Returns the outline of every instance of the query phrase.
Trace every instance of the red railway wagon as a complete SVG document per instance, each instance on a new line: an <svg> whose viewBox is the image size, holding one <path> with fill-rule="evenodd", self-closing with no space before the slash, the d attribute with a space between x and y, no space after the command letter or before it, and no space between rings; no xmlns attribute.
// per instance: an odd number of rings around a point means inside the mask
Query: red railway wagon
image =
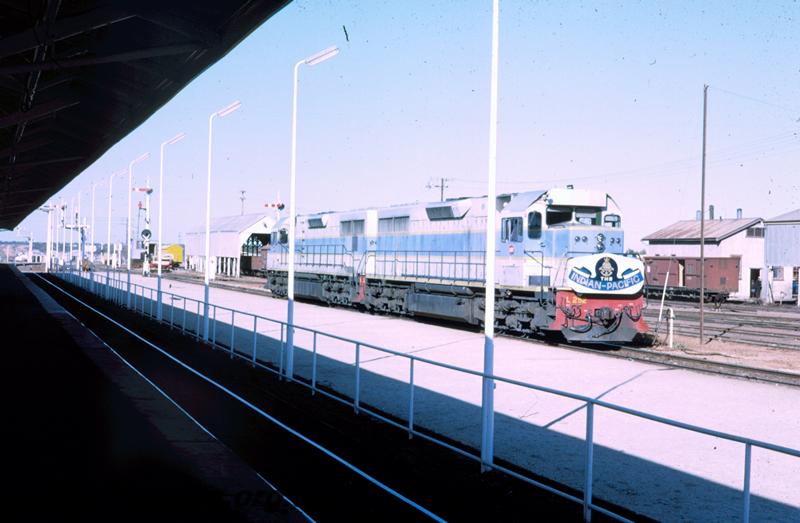
<svg viewBox="0 0 800 523"><path fill-rule="evenodd" d="M660 296L666 284L668 298L678 298L699 299L699 292L701 281L701 265L699 257L666 257L653 256L645 258L645 274L647 293L651 296ZM706 300L725 300L730 293L738 292L741 267L741 257L710 257L705 259L705 284L707 295Z"/></svg>
<svg viewBox="0 0 800 523"><path fill-rule="evenodd" d="M241 261L241 272L246 275L261 276L265 276L266 266L266 259L269 249L269 245L264 245L259 250L259 254L252 256L242 256Z"/></svg>

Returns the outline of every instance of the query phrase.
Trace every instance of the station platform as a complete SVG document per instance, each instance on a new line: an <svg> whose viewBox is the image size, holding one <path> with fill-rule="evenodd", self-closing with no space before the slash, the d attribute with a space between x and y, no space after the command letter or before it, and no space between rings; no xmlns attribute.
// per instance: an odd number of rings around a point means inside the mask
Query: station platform
<svg viewBox="0 0 800 523"><path fill-rule="evenodd" d="M575 351L530 340L499 337L495 340L495 374L509 379L578 394L675 421L794 449L800 448L800 388L739 379L657 364L631 361L586 351ZM658 521L731 521L741 519L745 445L680 429L601 408L594 413L594 496ZM367 344L477 372L483 368L483 333L430 322L297 302L294 307L296 324L339 337L317 336L315 356L311 356L315 339L305 330L295 333L295 375L308 380L314 375L318 383L350 398L354 397L354 344L348 340L360 341L360 402L399 419L408 419L409 359L366 348ZM586 415L583 403L498 382L495 394L495 457L579 491L584 480L584 450ZM421 362L414 369L414 424L476 450L481 444L481 379ZM750 515L753 521L800 521L800 459L755 447L752 454ZM235 338L237 349L247 356L253 350L251 313L285 322L287 301L231 289L211 288L210 302L220 307L214 322L216 339L227 345ZM203 299L203 285L187 281L167 280L164 291L196 302L166 297L167 310L175 309L175 324L197 325L196 301ZM281 348L282 327L274 322L258 321L257 358L275 365ZM132 275L132 283L154 289L157 279ZM239 311L234 319L223 307ZM235 336L231 337L230 321L235 321ZM311 374L313 357L317 360L316 373Z"/></svg>
<svg viewBox="0 0 800 523"><path fill-rule="evenodd" d="M165 520L240 521L307 521L305 515L274 491L259 475L136 372L47 295L11 266L0 265L0 314L2 318L3 363L0 367L0 388L4 402L1 433L4 457L3 511L8 520L69 519L119 521Z"/></svg>

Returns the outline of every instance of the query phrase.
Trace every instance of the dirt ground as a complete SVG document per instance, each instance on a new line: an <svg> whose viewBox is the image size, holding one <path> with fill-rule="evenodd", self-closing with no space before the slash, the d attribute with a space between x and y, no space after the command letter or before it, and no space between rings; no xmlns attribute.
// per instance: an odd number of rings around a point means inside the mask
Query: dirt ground
<svg viewBox="0 0 800 523"><path fill-rule="evenodd" d="M666 334L660 334L658 344L654 346L653 350L669 354L692 357L703 360L742 365L770 370L800 373L800 350L772 348L767 347L727 341L717 339L701 344L696 337L675 335L672 350L668 347Z"/></svg>

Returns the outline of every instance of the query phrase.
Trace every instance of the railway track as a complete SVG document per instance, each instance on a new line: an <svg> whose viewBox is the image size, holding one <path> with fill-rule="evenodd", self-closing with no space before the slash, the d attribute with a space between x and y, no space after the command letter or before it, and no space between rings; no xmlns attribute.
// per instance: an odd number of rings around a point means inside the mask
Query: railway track
<svg viewBox="0 0 800 523"><path fill-rule="evenodd" d="M779 315L760 309L765 314L759 315L728 311L710 311L706 315L704 330L708 335L708 340L720 339L731 342L794 350L800 350L800 315L788 314L783 313ZM676 334L691 336L699 336L699 311L688 309L678 309L675 314L674 330ZM651 309L645 312L645 318L652 325L656 324L658 315ZM666 321L662 318L662 324Z"/></svg>

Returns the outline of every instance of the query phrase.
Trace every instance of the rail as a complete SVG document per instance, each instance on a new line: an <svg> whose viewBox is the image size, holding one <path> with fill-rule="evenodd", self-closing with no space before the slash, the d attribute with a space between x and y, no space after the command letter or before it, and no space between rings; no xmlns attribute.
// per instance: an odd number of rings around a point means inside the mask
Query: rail
<svg viewBox="0 0 800 523"><path fill-rule="evenodd" d="M598 408L606 409L680 429L745 445L743 469L742 508L743 521L749 522L750 500L751 455L753 447L800 458L800 450L715 430L651 414L586 396L468 369L386 348L315 329L294 325L295 330L310 334L312 338L311 359L311 378L307 382L284 374L284 365L287 330L289 326L286 322L222 306L209 304L211 314L209 343L216 347L228 350L231 356L247 360L254 365L310 388L313 394L319 393L353 407L356 413L362 412L407 432L409 437L418 436L480 463L482 468L494 469L559 496L582 505L584 520L590 521L593 510L620 521L631 521L621 515L596 504L593 499L594 411ZM570 399L583 403L586 410L583 493L580 497L543 483L500 464L484 461L480 455L459 448L433 435L419 431L414 421L415 405L414 368L420 364L430 365L459 373ZM365 348L408 360L408 399L405 424L384 415L361 402L361 354ZM352 379L354 384L353 398L349 398L340 393L335 394L318 387L318 346L321 339L337 340L352 345L354 358ZM127 282L122 279L123 273L114 273L115 279L91 273L87 275L68 270L56 274L66 281L124 307L127 299ZM168 297L169 317L160 320L202 341L201 324L202 301L162 291L162 303ZM280 332L278 340L279 352L277 369L258 357L259 322L266 322ZM156 319L157 289L131 283L131 311ZM248 347L247 351L236 349L236 317L243 324L253 323L248 339L244 340ZM228 340L217 336L218 314L222 310L231 320ZM196 320L187 324L187 312L191 306ZM181 306L181 318L175 319L176 303Z"/></svg>

